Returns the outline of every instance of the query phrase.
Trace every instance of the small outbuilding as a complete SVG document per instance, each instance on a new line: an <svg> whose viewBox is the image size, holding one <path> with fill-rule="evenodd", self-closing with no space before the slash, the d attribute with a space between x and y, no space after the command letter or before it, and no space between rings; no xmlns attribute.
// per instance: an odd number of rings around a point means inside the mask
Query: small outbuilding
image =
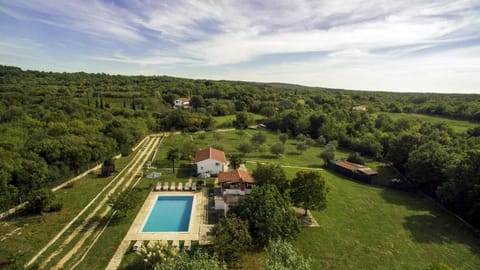
<svg viewBox="0 0 480 270"><path fill-rule="evenodd" d="M360 164L350 162L345 160L346 161L341 161L333 162L333 164L334 170L345 175L363 182L370 183L373 181L371 180L379 174L375 171L370 168Z"/></svg>
<svg viewBox="0 0 480 270"><path fill-rule="evenodd" d="M356 111L367 112L368 110L367 106L361 105L357 106L352 107L352 109Z"/></svg>

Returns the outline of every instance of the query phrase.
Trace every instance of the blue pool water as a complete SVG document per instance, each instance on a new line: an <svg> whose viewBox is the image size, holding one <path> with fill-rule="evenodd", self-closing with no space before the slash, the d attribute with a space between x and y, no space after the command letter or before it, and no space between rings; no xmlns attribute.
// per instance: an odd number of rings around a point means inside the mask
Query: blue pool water
<svg viewBox="0 0 480 270"><path fill-rule="evenodd" d="M193 196L159 196L152 209L142 230L142 232L188 232L193 200Z"/></svg>

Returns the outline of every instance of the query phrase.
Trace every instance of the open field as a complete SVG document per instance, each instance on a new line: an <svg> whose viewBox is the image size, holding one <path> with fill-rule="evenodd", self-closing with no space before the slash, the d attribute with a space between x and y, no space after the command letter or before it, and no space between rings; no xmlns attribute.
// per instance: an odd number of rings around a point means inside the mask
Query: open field
<svg viewBox="0 0 480 270"><path fill-rule="evenodd" d="M426 115L420 114L395 113L394 113L381 112L380 114L385 114L389 116L395 120L405 118L412 120L416 120L433 123L431 124L445 123L455 131L460 133L466 131L471 128L480 126L478 125L480 124L467 121L458 120L440 117Z"/></svg>
<svg viewBox="0 0 480 270"><path fill-rule="evenodd" d="M444 211L439 205L424 197L418 195L375 187L348 180L341 176L326 171L322 173L326 178L330 187L329 204L325 211L312 211L321 228L313 228L303 229L295 244L306 256L312 256L314 269L425 269L431 262L441 261L451 265L456 269L480 269L480 240L464 225L452 215Z"/></svg>
<svg viewBox="0 0 480 270"><path fill-rule="evenodd" d="M109 226L108 225L103 233L87 255L84 260L76 269L105 269L117 248L125 236L137 214L145 199L151 190L150 185L155 182L150 179L142 178L134 189L137 195L136 207L132 210L129 213L125 218L121 218L113 219Z"/></svg>
<svg viewBox="0 0 480 270"><path fill-rule="evenodd" d="M108 194L119 187L130 185L136 177L136 171L141 170L144 161L156 147L160 137L151 137L142 146L140 150L126 158L117 161L117 174L107 178L98 178L92 174L77 181L72 187L62 189L57 192L58 196L64 203L64 207L61 211L57 212L31 216L21 214L6 219L2 227L11 227L8 229L21 228L14 234L2 239L6 247L1 249L2 261L9 261L14 259L24 265L29 260L29 264L38 265L42 268L56 268L71 267L88 248L89 241L95 241L93 237L102 233L101 228L106 224L111 212L106 203ZM75 256L75 260L71 260Z"/></svg>
<svg viewBox="0 0 480 270"><path fill-rule="evenodd" d="M198 150L211 146L219 148L224 150L228 158L232 154L240 154L236 147L242 142L250 142L251 137L256 133L261 132L265 134L267 139L265 144L264 149L258 149L254 152L247 154L244 158L248 163L265 162L286 166L306 167L317 168L323 168L323 160L317 156L322 152L322 147L314 146L310 147L301 154L296 148L297 141L292 139L287 140L285 147L285 153L279 157L271 154L269 150L269 146L275 143L279 142L278 135L272 132L261 130L248 129L241 131L236 130L221 132L212 132L191 134L183 133L166 137L162 145L163 147L159 149L156 158L156 164L163 172L171 174L171 170L172 162L167 160L167 153L170 148L175 147L181 148L185 146L193 150L192 153ZM367 163L370 167L383 173L379 178L379 182L401 177L384 164L376 161L371 161ZM350 152L341 149L337 149L335 158L339 159L343 159L347 157ZM188 170L176 170L175 177L182 179L188 178ZM175 167L190 165L194 157L193 155L189 160L180 160L175 163Z"/></svg>
<svg viewBox="0 0 480 270"><path fill-rule="evenodd" d="M226 115L224 116L219 116L213 117L215 121L215 126L218 127L230 127L233 125L233 121L236 119L236 115ZM259 120L265 118L265 116L257 114L250 113L254 120Z"/></svg>
<svg viewBox="0 0 480 270"><path fill-rule="evenodd" d="M55 193L58 199L63 203L63 207L61 211L49 213L45 213L42 215L28 215L21 213L11 216L1 221L0 232L2 236L13 230L14 228L21 227L18 233L8 238L1 242L0 257L1 262L15 255L20 256L21 259L28 260L42 247L89 202L114 176L106 178L98 177L98 174L90 174L85 177L75 182L71 188L64 188L59 190ZM132 158L134 154L120 159L116 161L117 170L122 169Z"/></svg>
<svg viewBox="0 0 480 270"><path fill-rule="evenodd" d="M440 261L447 263L458 269L478 269L480 265L480 240L466 226L436 203L420 195L387 189L360 183L324 169L322 173L327 180L330 188L328 208L323 211L313 211L314 216L320 224L320 228L304 228L294 244L304 254L313 258L313 269L425 269L431 262ZM164 141L168 146L181 145L186 141L191 141L196 150L211 145L221 145L227 154L237 152L236 147L240 142L248 140L257 130L246 130L242 132L236 131L188 135L186 134L173 136ZM287 140L285 154L278 158L271 155L268 151L251 153L244 159L250 161L269 162L285 166L292 166L322 168L323 163L317 155L321 151L321 147L311 147L301 154L295 150L295 140ZM399 176L384 164L372 161L367 164L380 172L386 180ZM260 254L247 255L244 266L249 269L260 269ZM268 145L278 141L276 134L266 132ZM288 177L293 178L299 169L284 167ZM346 157L349 152L337 151L337 158ZM251 171L256 167L255 163L247 163L247 168ZM156 156L160 160L165 159L166 154Z"/></svg>
<svg viewBox="0 0 480 270"><path fill-rule="evenodd" d="M323 161L317 156L322 147L311 147L300 154L295 148L296 140L287 140L285 154L280 157L272 156L267 149L246 155L247 167L251 172L256 166L256 162L270 162L284 166L287 177L293 178L300 167L310 167L321 170L327 181L330 189L328 208L323 211L311 211L321 226L317 228L303 229L294 244L303 254L312 258L313 269L425 269L432 261L441 261L451 265L458 269L480 269L480 240L462 223L436 203L419 195L386 189L357 182L326 170L322 169ZM57 195L65 200L64 209L59 213L48 213L43 216L19 217L10 226L19 226L26 223L30 224L23 227L20 234L3 241L0 256L5 259L19 250L25 255L24 259L29 259L35 251L39 249L101 189L110 179L80 179L73 188L58 190ZM151 180L141 179L137 188L140 199L136 209L140 206L149 190L149 185L158 181L187 181L189 174L177 169L174 177L171 171L171 162L165 159L169 147L180 146L190 143L193 151L213 145L221 145L227 155L237 152L236 148L240 142L249 140L257 130L240 131L213 132L192 134L171 134L165 138L158 150L155 163L166 166L161 170L164 175L159 179ZM115 220L108 226L77 269L101 269L105 267L129 228L137 210L133 210L127 218ZM249 253L243 259L245 269L261 269L262 261L262 253ZM383 164L371 161L368 165L382 172L385 178L399 177L392 170ZM267 137L267 145L278 142L278 135L262 130ZM349 152L337 151L337 158L346 157ZM125 166L131 158L118 161ZM183 160L177 164L190 164L191 160ZM2 235L10 230L0 227ZM134 256L127 256L127 261L132 260ZM65 218L61 215L63 211L67 211Z"/></svg>

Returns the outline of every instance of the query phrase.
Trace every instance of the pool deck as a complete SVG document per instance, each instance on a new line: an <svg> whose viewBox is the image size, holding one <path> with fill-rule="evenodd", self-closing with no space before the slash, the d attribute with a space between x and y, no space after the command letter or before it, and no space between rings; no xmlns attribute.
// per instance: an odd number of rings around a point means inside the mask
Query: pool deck
<svg viewBox="0 0 480 270"><path fill-rule="evenodd" d="M153 191L149 194L142 207L138 213L127 234L124 240L132 241L139 240L165 240L180 241L184 240L191 241L200 241L203 237L199 234L203 233L204 222L206 215L206 209L208 202L207 191L205 190L195 192L191 191ZM146 233L141 231L143 226L150 211L158 196L194 196L192 207L192 211L190 219L189 232L158 232L152 233L150 232Z"/></svg>

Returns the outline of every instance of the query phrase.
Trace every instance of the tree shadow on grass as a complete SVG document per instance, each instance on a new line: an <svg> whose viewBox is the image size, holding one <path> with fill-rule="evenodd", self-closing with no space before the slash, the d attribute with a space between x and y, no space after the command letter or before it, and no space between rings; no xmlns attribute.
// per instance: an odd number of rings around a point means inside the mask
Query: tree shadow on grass
<svg viewBox="0 0 480 270"><path fill-rule="evenodd" d="M480 242L478 237L461 222L448 214L435 216L431 214L421 214L419 215L414 215L406 217L402 225L409 231L414 241L419 243L432 244L447 244L460 243L468 246L473 253L480 254Z"/></svg>
<svg viewBox="0 0 480 270"><path fill-rule="evenodd" d="M325 169L325 167L323 165L319 164L309 164L307 165L306 166L306 167L315 168L321 169Z"/></svg>
<svg viewBox="0 0 480 270"><path fill-rule="evenodd" d="M407 192L398 190L390 189L384 187L380 194L385 201L386 202L391 204L400 205L405 207L410 210L430 210L433 208L428 207L427 202L427 198L420 194L415 192Z"/></svg>
<svg viewBox="0 0 480 270"><path fill-rule="evenodd" d="M279 157L275 155L263 154L256 156L261 159L267 159L271 160L278 159Z"/></svg>

